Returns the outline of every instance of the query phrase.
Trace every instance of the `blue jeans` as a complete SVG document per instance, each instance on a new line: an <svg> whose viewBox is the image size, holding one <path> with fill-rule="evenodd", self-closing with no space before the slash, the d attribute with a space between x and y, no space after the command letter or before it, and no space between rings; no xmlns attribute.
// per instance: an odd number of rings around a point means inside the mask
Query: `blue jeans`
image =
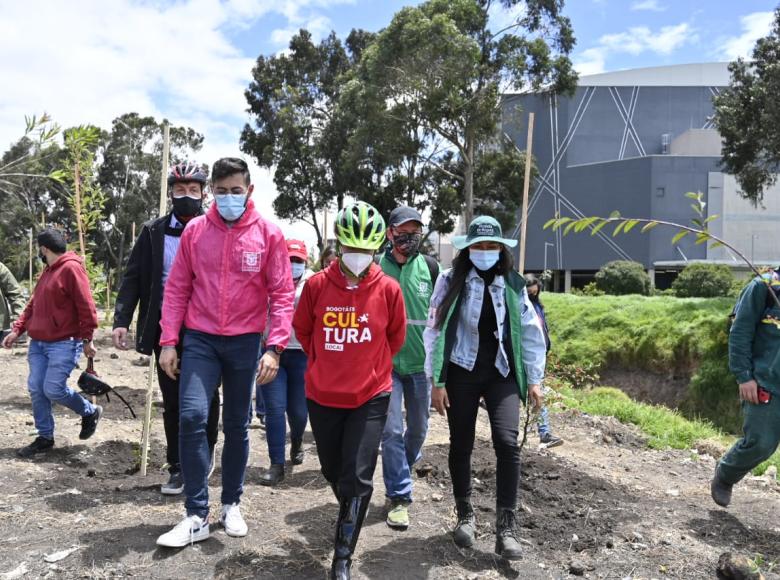
<svg viewBox="0 0 780 580"><path fill-rule="evenodd" d="M28 354L29 371L28 388L31 398L35 426L39 436L54 439L54 418L52 412L52 403L57 403L66 407L83 417L93 414L96 408L86 399L67 386L67 381L82 353L82 344L80 340L72 339L50 342L31 339Z"/></svg>
<svg viewBox="0 0 780 580"><path fill-rule="evenodd" d="M223 390L223 421L224 443L222 458L222 505L238 503L242 494L249 449L248 425L250 416L251 398L257 369L261 335L218 336L187 329L184 335L180 382L180 458L186 498L185 503L187 514L205 518L209 511L208 484L207 477L210 461L206 430L210 405L221 379Z"/></svg>
<svg viewBox="0 0 780 580"><path fill-rule="evenodd" d="M256 405L255 413L258 417L266 415L266 408L264 400L262 387L257 387L255 393L255 407ZM251 416L250 421L251 423Z"/></svg>
<svg viewBox="0 0 780 580"><path fill-rule="evenodd" d="M387 497L393 499L411 501L412 487L411 468L421 457L421 450L427 433L431 395L431 387L423 372L402 376L393 371L393 387L390 399L387 419L382 438L382 452L383 474ZM406 430L404 431L403 408L406 410Z"/></svg>
<svg viewBox="0 0 780 580"><path fill-rule="evenodd" d="M271 382L262 386L262 397L265 403L266 419L266 436L271 464L285 464L285 443L286 435L285 412L290 426L291 441L301 440L306 426L308 415L305 393L304 379L307 363L307 355L300 349L285 350L281 355L279 371L275 379Z"/></svg>
<svg viewBox="0 0 780 580"><path fill-rule="evenodd" d="M540 438L551 432L549 420L549 412L546 406L542 406L539 413L537 420L537 424L538 434Z"/></svg>

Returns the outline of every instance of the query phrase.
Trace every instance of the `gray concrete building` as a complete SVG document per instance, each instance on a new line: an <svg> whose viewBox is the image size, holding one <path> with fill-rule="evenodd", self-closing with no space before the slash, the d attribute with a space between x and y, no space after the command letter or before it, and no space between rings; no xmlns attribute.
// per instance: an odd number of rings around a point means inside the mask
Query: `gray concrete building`
<svg viewBox="0 0 780 580"><path fill-rule="evenodd" d="M687 223L694 217L686 192L704 192L710 213L722 216L711 225L714 233L723 235L755 261L774 263L780 258L779 251L780 190L767 192L765 207L756 208L739 197L735 179L720 172L720 136L712 126L713 98L729 82L727 63L704 63L629 70L582 77L575 94L568 99L544 94L509 94L504 96L501 132L525 150L528 112L535 112L533 152L540 172L530 191L526 271L554 270L558 287L583 286L604 263L618 259L639 261L652 273L659 288L667 287L680 269L692 261L705 260L739 265L735 257L723 249L712 250L688 237L674 245L670 242L675 232L659 227L644 235L637 229L614 238L606 228L594 237L586 233L564 235L543 229L543 224L555 215L577 217L596 215L606 216L616 209L625 217L652 218Z"/></svg>

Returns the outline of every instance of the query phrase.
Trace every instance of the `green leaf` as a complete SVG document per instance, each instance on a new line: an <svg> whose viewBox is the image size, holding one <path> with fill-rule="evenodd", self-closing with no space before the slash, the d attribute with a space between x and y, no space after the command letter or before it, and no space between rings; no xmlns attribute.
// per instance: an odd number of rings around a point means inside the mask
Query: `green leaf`
<svg viewBox="0 0 780 580"><path fill-rule="evenodd" d="M579 221L571 221L566 227L563 232L564 236L568 235L572 229L576 227L579 223Z"/></svg>
<svg viewBox="0 0 780 580"><path fill-rule="evenodd" d="M639 220L635 219L630 219L626 224L626 225L623 230L623 233L627 233L637 225L640 223Z"/></svg>
<svg viewBox="0 0 780 580"><path fill-rule="evenodd" d="M714 249L719 247L723 247L725 245L721 242L715 241L717 242L713 242L710 246L709 245L710 249Z"/></svg>
<svg viewBox="0 0 780 580"><path fill-rule="evenodd" d="M601 223L598 224L592 229L591 234L593 236L597 235L608 223L611 223L607 220L602 219Z"/></svg>
<svg viewBox="0 0 780 580"><path fill-rule="evenodd" d="M641 233L645 233L658 226L659 224L658 222L652 221L642 227L641 232Z"/></svg>
<svg viewBox="0 0 780 580"><path fill-rule="evenodd" d="M696 245L700 245L703 243L707 242L710 238L709 234L703 233L699 233L701 234L697 234L697 238L695 243Z"/></svg>
<svg viewBox="0 0 780 580"><path fill-rule="evenodd" d="M682 231L681 231L673 237L671 242L674 246L676 244L686 236L689 232L684 230Z"/></svg>
<svg viewBox="0 0 780 580"><path fill-rule="evenodd" d="M572 221L572 218L564 217L565 218L560 218L556 220L556 222L553 226L553 231L557 231L559 228L568 223Z"/></svg>
<svg viewBox="0 0 780 580"><path fill-rule="evenodd" d="M558 218L557 217L549 220L544 224L543 229L547 229L554 225Z"/></svg>
<svg viewBox="0 0 780 580"><path fill-rule="evenodd" d="M49 178L60 183L64 183L67 177L67 172L61 169L57 169L50 172L48 175Z"/></svg>
<svg viewBox="0 0 780 580"><path fill-rule="evenodd" d="M700 194L695 192L687 192L686 194L685 192L685 197L698 201L700 198Z"/></svg>
<svg viewBox="0 0 780 580"><path fill-rule="evenodd" d="M704 220L704 224L707 224L712 221L720 217L719 214L715 214L709 217L708 217Z"/></svg>
<svg viewBox="0 0 780 580"><path fill-rule="evenodd" d="M621 215L619 211L615 210L609 215L610 219L616 219L621 217Z"/></svg>
<svg viewBox="0 0 780 580"><path fill-rule="evenodd" d="M705 228L704 227L704 225L700 219L695 218L691 220L691 222L692 224L701 229Z"/></svg>
<svg viewBox="0 0 780 580"><path fill-rule="evenodd" d="M612 237L615 237L620 234L623 229L627 223L627 221L623 221L619 223L615 229L612 234Z"/></svg>

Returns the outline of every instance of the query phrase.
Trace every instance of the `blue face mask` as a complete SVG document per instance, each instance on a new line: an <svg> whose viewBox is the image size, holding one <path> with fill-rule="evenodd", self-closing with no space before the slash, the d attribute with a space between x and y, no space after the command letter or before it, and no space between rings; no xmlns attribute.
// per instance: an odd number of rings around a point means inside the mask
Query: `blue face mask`
<svg viewBox="0 0 780 580"><path fill-rule="evenodd" d="M218 212L225 221L236 221L242 216L245 210L247 201L247 196L243 194L229 194L227 193L214 196Z"/></svg>
<svg viewBox="0 0 780 580"><path fill-rule="evenodd" d="M295 262L291 262L291 268L292 276L293 280L297 280L304 274L306 267L306 263Z"/></svg>
<svg viewBox="0 0 780 580"><path fill-rule="evenodd" d="M469 256L472 263L476 268L482 271L486 271L495 266L499 259L500 255L500 250L483 250L469 249Z"/></svg>

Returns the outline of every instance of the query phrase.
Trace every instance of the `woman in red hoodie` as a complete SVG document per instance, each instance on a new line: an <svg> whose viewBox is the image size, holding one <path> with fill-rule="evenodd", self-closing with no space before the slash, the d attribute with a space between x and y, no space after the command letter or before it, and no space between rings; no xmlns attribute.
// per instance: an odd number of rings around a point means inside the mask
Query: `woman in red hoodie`
<svg viewBox="0 0 780 580"><path fill-rule="evenodd" d="M295 333L308 357L305 385L311 425L323 474L331 486L340 503L331 576L340 580L350 578L351 560L371 497L379 444L385 423L392 384L392 358L401 348L405 339L406 316L402 293L398 283L374 263L373 256L385 240L385 222L374 207L358 201L343 208L336 218L335 230L340 249L339 259L307 281L293 320Z"/></svg>
<svg viewBox="0 0 780 580"><path fill-rule="evenodd" d="M3 342L3 347L10 348L19 336L26 330L31 339L28 352L29 369L28 388L31 397L34 421L38 436L31 444L18 450L17 455L27 458L50 449L54 446L54 418L52 412L52 403L63 405L82 417L80 440L93 436L102 413L102 408L91 403L66 384L83 351L86 356L93 357L96 352L92 339L98 323L96 310L82 258L72 252L67 252L66 243L62 233L50 227L38 234L39 256L46 266L35 287L33 295L19 319L14 324L11 332Z"/></svg>

